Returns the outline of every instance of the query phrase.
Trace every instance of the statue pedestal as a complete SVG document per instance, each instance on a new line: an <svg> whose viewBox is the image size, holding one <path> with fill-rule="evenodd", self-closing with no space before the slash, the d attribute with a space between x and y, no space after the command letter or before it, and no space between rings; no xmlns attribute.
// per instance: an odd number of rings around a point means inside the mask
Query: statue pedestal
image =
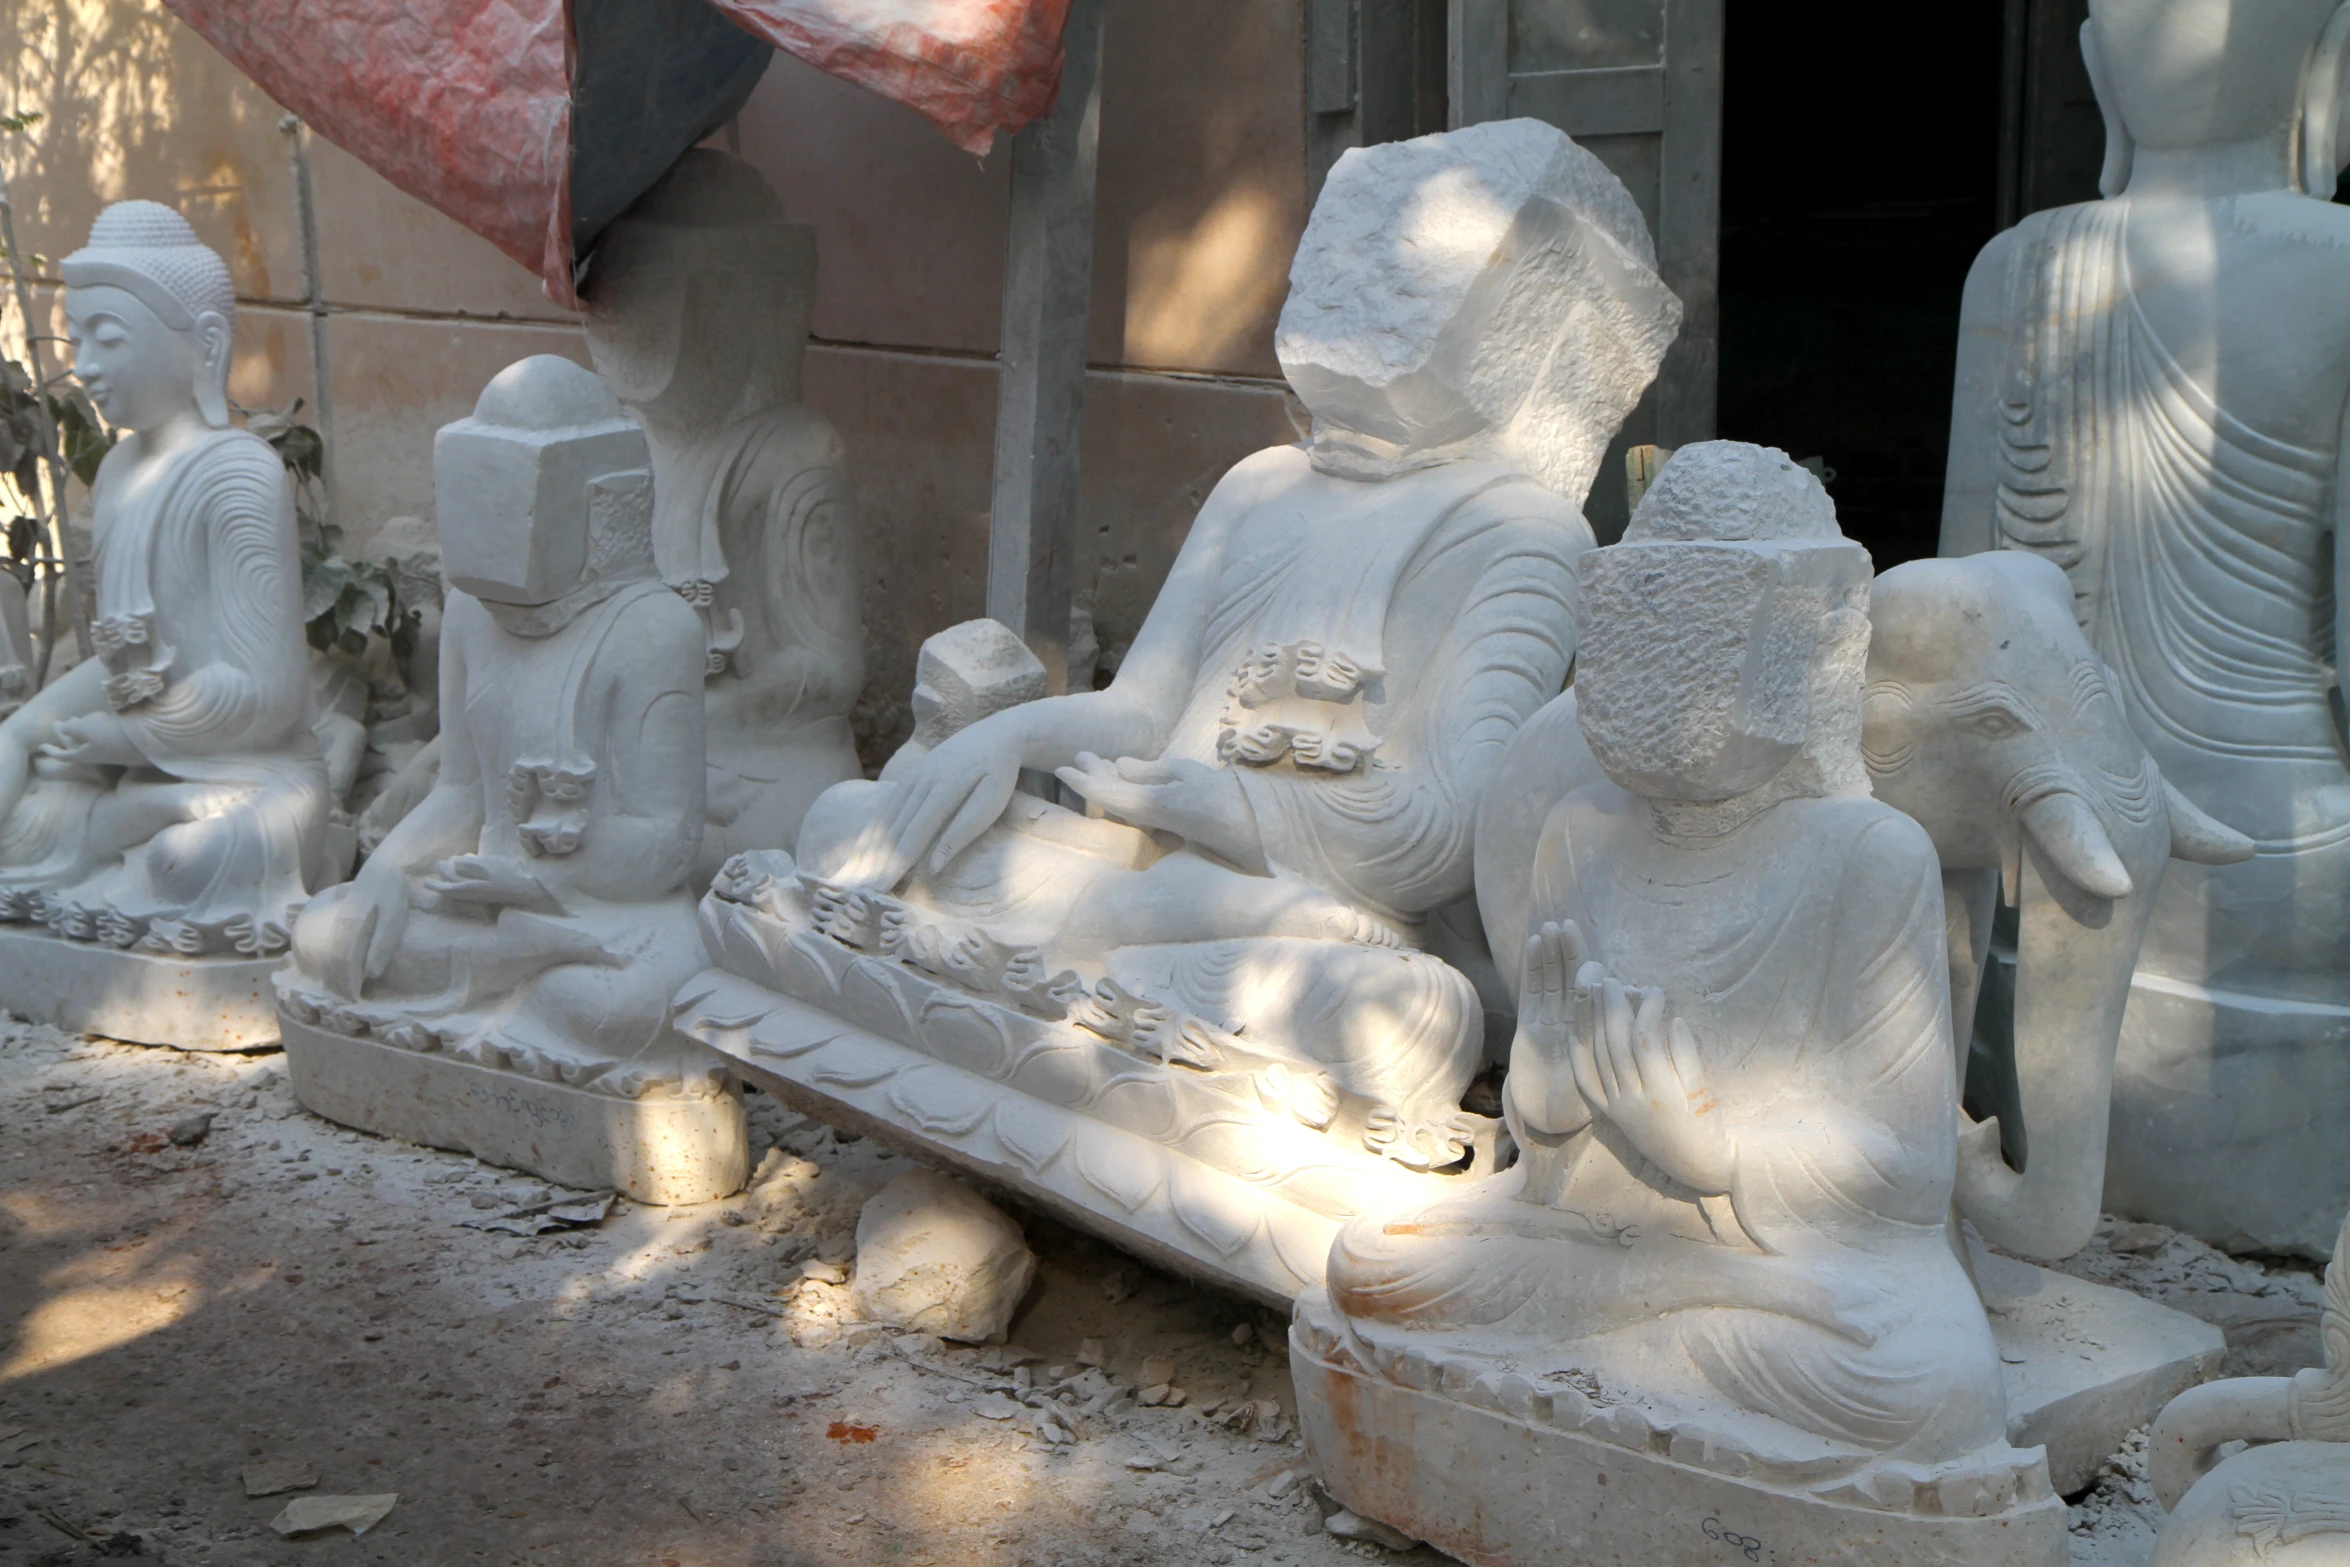
<svg viewBox="0 0 2350 1567"><path fill-rule="evenodd" d="M2012 1447L2046 1447L2046 1461L2007 1478L1973 1474L1912 1486L1760 1472L1755 1462L1704 1431L1655 1431L1628 1406L1591 1408L1568 1391L1492 1373L1493 1361L1446 1360L1446 1334L1350 1327L1316 1288L1298 1300L1291 1333L1293 1381L1317 1476L1341 1502L1480 1567L1526 1567L1562 1559L1597 1564L1711 1559L1710 1552L1762 1540L1762 1560L1864 1564L1963 1563L1970 1567L2040 1567L2065 1561L2064 1495L2086 1486L2128 1432L2148 1424L2171 1397L2215 1373L2225 1344L2218 1329L2130 1294L1977 1251L1973 1261L2003 1365Z"/></svg>
<svg viewBox="0 0 2350 1567"><path fill-rule="evenodd" d="M702 939L716 964L680 991L674 1010L678 1031L724 1056L732 1070L806 1113L954 1164L1161 1266L1285 1309L1301 1288L1320 1282L1335 1230L1354 1213L1426 1199L1452 1177L1415 1173L1369 1149L1338 1120L1327 1133L1307 1126L1269 1088L1265 1071L1235 1064L1202 1070L1159 1063L1065 1020L1038 1016L894 959L848 947L819 931L796 910L755 907L711 894L702 904ZM1492 1152L1488 1141L1472 1163L1481 1172Z"/></svg>
<svg viewBox="0 0 2350 1567"><path fill-rule="evenodd" d="M0 926L0 1009L73 1032L95 1034L130 1042L210 1052L274 1048L280 1037L270 978L279 958L236 959L163 957L52 936L41 930Z"/></svg>
<svg viewBox="0 0 2350 1567"><path fill-rule="evenodd" d="M632 1100L342 1033L281 1010L279 1016L293 1090L304 1108L332 1121L369 1132L460 1152L579 1190L611 1189L646 1205L673 1205L714 1201L740 1189L748 1174L747 1125L739 1096L730 1092L701 1098L652 1093Z"/></svg>
<svg viewBox="0 0 2350 1567"><path fill-rule="evenodd" d="M1647 1567L1659 1563L1799 1562L1837 1567L2060 1567L2068 1558L2067 1514L2040 1464L1897 1485L1881 1474L1866 1496L1853 1483L1757 1472L1748 1458L1695 1431L1655 1431L1629 1406L1592 1407L1570 1388L1550 1389L1516 1377L1477 1377L1442 1360L1443 1334L1392 1333L1393 1350L1354 1339L1318 1289L1301 1298L1289 1339L1301 1423L1316 1476L1344 1506L1417 1537L1474 1567Z"/></svg>
<svg viewBox="0 0 2350 1567"><path fill-rule="evenodd" d="M2269 1250L2320 1258L2329 1255L2350 1196L2350 1123L2333 1109L2350 1101L2350 1005L2205 986L2141 972L2133 983L2117 1052L2105 1203L2109 1211L2178 1228L2229 1250Z"/></svg>

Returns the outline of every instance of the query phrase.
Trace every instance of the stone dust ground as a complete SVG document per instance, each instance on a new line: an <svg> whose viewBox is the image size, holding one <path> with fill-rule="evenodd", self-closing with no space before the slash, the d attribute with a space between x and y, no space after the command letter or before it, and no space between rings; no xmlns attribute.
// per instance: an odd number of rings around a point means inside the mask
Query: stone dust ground
<svg viewBox="0 0 2350 1567"><path fill-rule="evenodd" d="M977 1352L852 1321L845 1288L802 1276L801 1262L848 1261L858 1207L905 1163L752 1100L761 1178L744 1197L688 1209L617 1208L600 1227L526 1241L462 1225L546 1193L527 1177L326 1125L296 1108L278 1055L204 1056L86 1040L0 1018L0 1567L58 1567L117 1559L191 1567L475 1567L1076 1567L1080 1564L1440 1564L1433 1550L1397 1554L1329 1538L1293 1433L1281 1321L1023 1214L1043 1275L1003 1349ZM2315 1270L2262 1270L2161 1230L2111 1228L2073 1267L2220 1322L2232 1333L2231 1374L2290 1369L2315 1359ZM268 1526L290 1496L247 1498L241 1472L267 1459L307 1462L322 1494L399 1494L397 1507L369 1534L280 1539ZM2141 1441L2073 1509L2078 1567L2144 1567L2159 1518L2145 1492ZM1139 1407L1131 1395L1147 1358L1171 1359L1183 1407ZM214 1119L201 1144L174 1147L169 1128L203 1111Z"/></svg>

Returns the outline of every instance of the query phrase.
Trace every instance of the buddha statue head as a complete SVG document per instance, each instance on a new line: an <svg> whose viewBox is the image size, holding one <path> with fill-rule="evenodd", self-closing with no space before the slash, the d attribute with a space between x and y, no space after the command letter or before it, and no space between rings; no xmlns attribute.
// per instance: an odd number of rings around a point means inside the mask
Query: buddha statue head
<svg viewBox="0 0 2350 1567"><path fill-rule="evenodd" d="M1781 795L1867 792L1859 748L1861 695L1869 637L1866 607L1872 568L1866 551L1843 536L1819 480L1778 451L1718 440L1684 447L1668 462L1644 497L1621 544L1586 554L1579 564L1582 600L1575 685L1581 728L1603 770L1619 786L1653 800L1700 805L1750 796L1777 780Z"/></svg>
<svg viewBox="0 0 2350 1567"><path fill-rule="evenodd" d="M814 296L816 256L813 229L790 221L766 180L751 165L713 149L689 149L661 179L600 237L589 271L586 328L591 358L614 392L655 430L705 431L769 406L797 401Z"/></svg>
<svg viewBox="0 0 2350 1567"><path fill-rule="evenodd" d="M2300 188L2322 199L2330 198L2350 150L2350 139L2341 134L2346 57L2350 57L2350 5L2341 0L2092 0L2081 44L2107 125L2107 156L2100 186L2108 197L2127 189L2138 149L2182 150L2274 141L2290 142Z"/></svg>
<svg viewBox="0 0 2350 1567"><path fill-rule="evenodd" d="M213 429L229 425L227 382L233 344L236 294L225 262L198 239L182 215L158 203L134 199L109 205L94 223L88 244L62 261L76 373L104 418L118 429L153 430L191 408Z"/></svg>
<svg viewBox="0 0 2350 1567"><path fill-rule="evenodd" d="M1285 375L1313 416L1312 458L1318 469L1342 477L1377 481L1445 462L1484 458L1518 468L1580 506L1616 431L1650 383L1679 328L1682 306L1657 275L1654 245L1630 193L1597 158L1545 123L1520 118L1347 151L1332 169L1297 251L1275 344Z"/></svg>
<svg viewBox="0 0 2350 1567"><path fill-rule="evenodd" d="M441 428L434 447L437 518L444 572L450 584L491 606L524 609L593 603L623 583L652 575L652 493L645 437L596 375L566 359L544 355L518 360L487 383L471 416Z"/></svg>

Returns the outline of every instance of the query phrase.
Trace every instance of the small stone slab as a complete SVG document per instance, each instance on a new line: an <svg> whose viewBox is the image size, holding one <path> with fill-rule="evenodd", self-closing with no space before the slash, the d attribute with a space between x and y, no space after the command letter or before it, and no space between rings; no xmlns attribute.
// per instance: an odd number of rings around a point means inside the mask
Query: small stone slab
<svg viewBox="0 0 2350 1567"><path fill-rule="evenodd" d="M295 1458L264 1459L245 1466L241 1476L247 1497L264 1497L317 1486L320 1476L308 1461Z"/></svg>
<svg viewBox="0 0 2350 1567"><path fill-rule="evenodd" d="M61 1028L130 1042L209 1051L266 1049L279 1043L279 1029L270 976L281 960L164 957L54 936L41 929L19 925L0 928L0 1010Z"/></svg>
<svg viewBox="0 0 2350 1567"><path fill-rule="evenodd" d="M291 1085L302 1106L326 1119L377 1134L470 1154L484 1162L530 1173L557 1185L584 1190L614 1190L648 1205L712 1202L742 1188L749 1169L746 1116L738 1096L622 1098L488 1068L435 1052L420 1052L330 1031L286 1013L280 1017Z"/></svg>

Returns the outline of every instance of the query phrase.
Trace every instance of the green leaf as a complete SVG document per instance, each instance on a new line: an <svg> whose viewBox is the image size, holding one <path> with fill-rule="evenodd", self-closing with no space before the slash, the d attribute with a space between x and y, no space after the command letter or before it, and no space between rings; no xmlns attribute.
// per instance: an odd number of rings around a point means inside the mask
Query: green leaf
<svg viewBox="0 0 2350 1567"><path fill-rule="evenodd" d="M306 562L303 575L304 617L306 622L314 621L333 608L340 597L348 577L348 564L339 557L329 557L314 563Z"/></svg>

